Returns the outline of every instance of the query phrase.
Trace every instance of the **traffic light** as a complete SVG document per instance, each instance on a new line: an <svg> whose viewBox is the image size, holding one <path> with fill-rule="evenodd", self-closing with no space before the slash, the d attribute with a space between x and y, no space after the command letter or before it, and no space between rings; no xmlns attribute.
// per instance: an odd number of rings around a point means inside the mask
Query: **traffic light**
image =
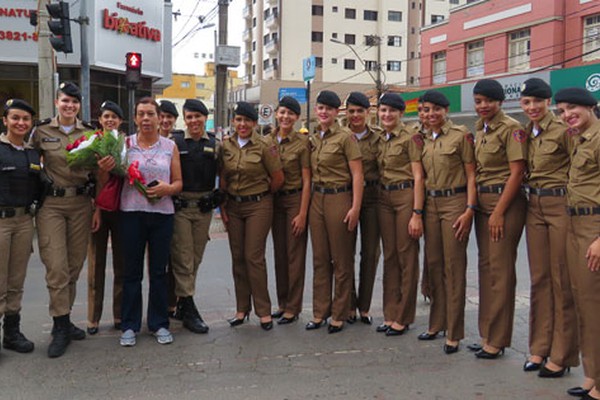
<svg viewBox="0 0 600 400"><path fill-rule="evenodd" d="M142 54L135 52L127 52L126 55L126 75L125 80L128 85L137 85L140 81L141 76Z"/></svg>
<svg viewBox="0 0 600 400"><path fill-rule="evenodd" d="M73 52L71 36L70 22L69 3L60 0L58 3L47 4L46 7L51 18L48 22L49 29L53 35L49 39L52 46L57 52L62 52L66 54Z"/></svg>

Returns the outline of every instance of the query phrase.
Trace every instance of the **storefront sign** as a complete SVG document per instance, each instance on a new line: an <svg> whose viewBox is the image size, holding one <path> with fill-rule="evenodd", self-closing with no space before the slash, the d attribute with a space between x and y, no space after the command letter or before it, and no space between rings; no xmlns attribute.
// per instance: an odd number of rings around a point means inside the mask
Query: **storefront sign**
<svg viewBox="0 0 600 400"><path fill-rule="evenodd" d="M129 21L128 17L122 17L116 12L110 12L107 8L103 10L103 28L108 30L115 31L120 34L127 34L139 38L157 42L161 41L161 31L158 29L148 27L146 21L136 22Z"/></svg>
<svg viewBox="0 0 600 400"><path fill-rule="evenodd" d="M449 112L461 112L461 93L460 84L455 86L451 86L436 88L434 89L444 94L450 102ZM405 116L417 116L418 98L426 92L423 90L407 93L402 93L401 95L405 101L406 105Z"/></svg>
<svg viewBox="0 0 600 400"><path fill-rule="evenodd" d="M550 83L554 93L562 88L571 87L582 87L588 90L600 101L600 63L593 64L579 67L570 68L552 71L550 74Z"/></svg>

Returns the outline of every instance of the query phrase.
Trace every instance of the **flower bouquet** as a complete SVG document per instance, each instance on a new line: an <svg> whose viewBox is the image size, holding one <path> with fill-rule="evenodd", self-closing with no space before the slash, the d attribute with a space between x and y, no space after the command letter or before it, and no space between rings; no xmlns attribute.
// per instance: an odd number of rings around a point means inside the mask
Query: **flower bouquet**
<svg viewBox="0 0 600 400"><path fill-rule="evenodd" d="M136 160L131 163L128 168L127 173L128 177L128 181L130 185L134 185L137 190L141 194L153 205L161 199L157 197L149 197L147 193L147 189L149 186L153 186L154 181L147 185L144 177L139 169L139 162Z"/></svg>
<svg viewBox="0 0 600 400"><path fill-rule="evenodd" d="M115 159L116 167L110 172L120 176L124 176L126 172L125 168L126 154L125 141L124 136L119 134L116 130L108 131L99 130L94 132L85 132L83 136L66 146L66 157L68 165L73 168L94 169L98 168L97 159L110 155Z"/></svg>

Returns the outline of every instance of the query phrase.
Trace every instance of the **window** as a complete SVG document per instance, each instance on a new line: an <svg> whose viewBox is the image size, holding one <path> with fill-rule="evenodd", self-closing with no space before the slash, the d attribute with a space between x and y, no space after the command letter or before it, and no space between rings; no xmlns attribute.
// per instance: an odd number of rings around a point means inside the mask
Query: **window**
<svg viewBox="0 0 600 400"><path fill-rule="evenodd" d="M355 60L353 59L344 59L344 69L349 70L354 70L355 68Z"/></svg>
<svg viewBox="0 0 600 400"><path fill-rule="evenodd" d="M256 75L256 66L254 63L252 66L252 75Z"/></svg>
<svg viewBox="0 0 600 400"><path fill-rule="evenodd" d="M387 46L397 47L401 47L402 45L402 37L400 36L388 36Z"/></svg>
<svg viewBox="0 0 600 400"><path fill-rule="evenodd" d="M365 70L370 71L375 71L378 69L377 66L377 61L366 60L365 63Z"/></svg>
<svg viewBox="0 0 600 400"><path fill-rule="evenodd" d="M433 54L433 83L436 84L446 83L446 51Z"/></svg>
<svg viewBox="0 0 600 400"><path fill-rule="evenodd" d="M323 32L312 31L311 36L312 42L323 42Z"/></svg>
<svg viewBox="0 0 600 400"><path fill-rule="evenodd" d="M256 27L256 17L253 17L252 20L252 27Z"/></svg>
<svg viewBox="0 0 600 400"><path fill-rule="evenodd" d="M269 69L269 59L267 59L263 61L263 69L265 70Z"/></svg>
<svg viewBox="0 0 600 400"><path fill-rule="evenodd" d="M356 9L350 8L345 8L345 18L348 19L356 19Z"/></svg>
<svg viewBox="0 0 600 400"><path fill-rule="evenodd" d="M410 58L413 59L415 58L415 54L414 51L411 51L410 54Z"/></svg>
<svg viewBox="0 0 600 400"><path fill-rule="evenodd" d="M319 5L313 5L312 8L312 15L315 16L323 16L324 10L323 6Z"/></svg>
<svg viewBox="0 0 600 400"><path fill-rule="evenodd" d="M414 9L415 9L415 2L412 2L411 4L411 8Z"/></svg>
<svg viewBox="0 0 600 400"><path fill-rule="evenodd" d="M323 64L323 60L322 57L315 57L315 67L318 68L322 68Z"/></svg>
<svg viewBox="0 0 600 400"><path fill-rule="evenodd" d="M265 11L264 9L264 18L265 20L269 18L268 17L270 16L270 11L271 11L270 9L266 9Z"/></svg>
<svg viewBox="0 0 600 400"><path fill-rule="evenodd" d="M528 29L510 33L509 40L509 59L508 66L510 71L523 71L529 69L530 63L530 30Z"/></svg>
<svg viewBox="0 0 600 400"><path fill-rule="evenodd" d="M180 83L180 87L185 89L190 88L190 82L188 81L183 81Z"/></svg>
<svg viewBox="0 0 600 400"><path fill-rule="evenodd" d="M263 42L265 45L269 43L270 41L270 36L271 35L267 34L263 36Z"/></svg>
<svg viewBox="0 0 600 400"><path fill-rule="evenodd" d="M273 69L277 70L278 68L278 59L273 59L272 62Z"/></svg>
<svg viewBox="0 0 600 400"><path fill-rule="evenodd" d="M364 10L363 17L365 21L377 21L378 13L377 11L369 10Z"/></svg>
<svg viewBox="0 0 600 400"><path fill-rule="evenodd" d="M415 34L415 28L413 27L411 27L411 34Z"/></svg>
<svg viewBox="0 0 600 400"><path fill-rule="evenodd" d="M356 36L353 34L345 34L344 37L344 43L347 44L354 45L356 42Z"/></svg>
<svg viewBox="0 0 600 400"><path fill-rule="evenodd" d="M473 42L467 44L467 77L482 75L484 74L484 40Z"/></svg>
<svg viewBox="0 0 600 400"><path fill-rule="evenodd" d="M365 45L368 46L377 46L378 44L378 36L374 35L365 35Z"/></svg>
<svg viewBox="0 0 600 400"><path fill-rule="evenodd" d="M453 5L457 5L459 4L459 0L450 0L449 3Z"/></svg>
<svg viewBox="0 0 600 400"><path fill-rule="evenodd" d="M392 10L388 11L388 21L402 22L402 12L400 11L390 11Z"/></svg>
<svg viewBox="0 0 600 400"><path fill-rule="evenodd" d="M338 33L334 33L336 32L332 33L332 38L337 39L338 37Z"/></svg>
<svg viewBox="0 0 600 400"><path fill-rule="evenodd" d="M431 14L431 23L434 24L443 21L445 19L444 15L437 15L433 14L432 16Z"/></svg>
<svg viewBox="0 0 600 400"><path fill-rule="evenodd" d="M252 44L252 51L256 51L256 41L253 41Z"/></svg>
<svg viewBox="0 0 600 400"><path fill-rule="evenodd" d="M401 71L401 61L395 61L391 60L387 62L387 71Z"/></svg>
<svg viewBox="0 0 600 400"><path fill-rule="evenodd" d="M337 64L338 61L337 58L332 58L331 61L332 64Z"/></svg>
<svg viewBox="0 0 600 400"><path fill-rule="evenodd" d="M205 88L205 84L203 83L197 83L196 85L196 89L201 90Z"/></svg>
<svg viewBox="0 0 600 400"><path fill-rule="evenodd" d="M586 17L584 23L584 41L583 52L585 53L600 49L600 14ZM590 54L586 54L583 56L583 60L586 61L592 60L600 58L600 51L596 51Z"/></svg>
<svg viewBox="0 0 600 400"><path fill-rule="evenodd" d="M338 11L338 7L336 6L332 6L332 13L337 13Z"/></svg>

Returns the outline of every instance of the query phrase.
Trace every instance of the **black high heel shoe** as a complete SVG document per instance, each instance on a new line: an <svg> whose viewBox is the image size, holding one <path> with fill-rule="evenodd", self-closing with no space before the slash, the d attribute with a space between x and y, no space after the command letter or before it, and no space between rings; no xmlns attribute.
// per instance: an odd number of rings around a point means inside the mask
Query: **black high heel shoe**
<svg viewBox="0 0 600 400"><path fill-rule="evenodd" d="M368 316L362 316L361 314L360 319L360 321L364 324L371 325L372 323L372 317L367 315Z"/></svg>
<svg viewBox="0 0 600 400"><path fill-rule="evenodd" d="M336 325L329 324L328 327L328 333L331 334L337 333L342 331L343 329L343 324L341 325L336 326Z"/></svg>
<svg viewBox="0 0 600 400"><path fill-rule="evenodd" d="M273 322L271 319L270 321L264 322L260 322L260 325L263 330L268 331L272 329L273 327Z"/></svg>
<svg viewBox="0 0 600 400"><path fill-rule="evenodd" d="M326 320L321 320L320 322L310 321L306 324L305 329L308 330L315 330L320 328L326 324Z"/></svg>
<svg viewBox="0 0 600 400"><path fill-rule="evenodd" d="M227 321L230 325L231 327L235 327L243 324L244 322L249 320L249 312L248 312L240 319L236 317L238 316L235 316Z"/></svg>
<svg viewBox="0 0 600 400"><path fill-rule="evenodd" d="M490 359L488 360L496 359L503 355L504 353L504 348L500 348L499 352L493 353L487 352L487 351L482 348L483 349L481 349L475 353L475 356L480 359Z"/></svg>
<svg viewBox="0 0 600 400"><path fill-rule="evenodd" d="M404 328L398 330L390 326L385 333L386 336L398 336L402 335L408 331L409 329L409 325L405 325Z"/></svg>
<svg viewBox="0 0 600 400"><path fill-rule="evenodd" d="M430 333L426 331L426 332L421 333L418 337L418 340L426 341L430 341L436 339L437 337L439 332L431 333Z"/></svg>
<svg viewBox="0 0 600 400"><path fill-rule="evenodd" d="M279 325L283 325L292 323L298 320L298 316L296 315L293 316L288 318L288 317L283 316L278 319L277 322Z"/></svg>
<svg viewBox="0 0 600 400"><path fill-rule="evenodd" d="M543 366L539 371L538 376L542 378L559 378L563 376L564 376L565 372L570 372L570 367L564 367L557 371L553 371L549 369L545 366Z"/></svg>
<svg viewBox="0 0 600 400"><path fill-rule="evenodd" d="M87 327L87 330L86 328L88 334L93 335L97 334L99 331L99 327L97 326L89 326L91 327Z"/></svg>
<svg viewBox="0 0 600 400"><path fill-rule="evenodd" d="M376 327L376 332L383 333L387 332L387 331L390 327L391 326L384 323Z"/></svg>
<svg viewBox="0 0 600 400"><path fill-rule="evenodd" d="M272 318L277 319L282 317L284 313L284 311L283 310L279 310L277 311L272 313L271 316Z"/></svg>
<svg viewBox="0 0 600 400"><path fill-rule="evenodd" d="M529 360L529 359L524 363L523 368L524 372L538 371L541 369L543 364L546 360L544 357L540 363L536 363Z"/></svg>
<svg viewBox="0 0 600 400"><path fill-rule="evenodd" d="M454 346L448 344L444 344L443 349L444 353L448 355L451 354L457 353L459 350L459 344L458 344Z"/></svg>
<svg viewBox="0 0 600 400"><path fill-rule="evenodd" d="M590 389L585 389L580 386L576 387L574 387L567 390L567 394L568 394L575 397L582 397L586 395L590 392Z"/></svg>

